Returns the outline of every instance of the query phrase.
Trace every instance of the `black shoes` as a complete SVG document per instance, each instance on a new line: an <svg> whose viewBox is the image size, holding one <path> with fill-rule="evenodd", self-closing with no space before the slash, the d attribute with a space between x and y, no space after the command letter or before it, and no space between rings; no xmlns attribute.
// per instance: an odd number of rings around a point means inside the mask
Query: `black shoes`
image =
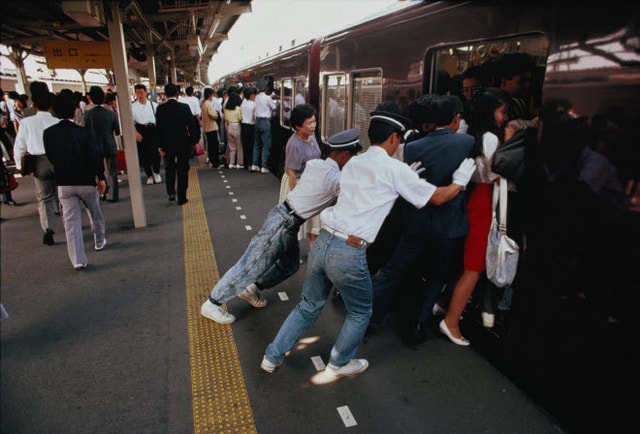
<svg viewBox="0 0 640 434"><path fill-rule="evenodd" d="M405 344L412 346L420 344L426 341L428 337L427 330L427 324L422 322L413 322L407 326L403 333L402 337Z"/></svg>
<svg viewBox="0 0 640 434"><path fill-rule="evenodd" d="M176 200L176 196L174 194L170 194L168 199L170 200L168 201L174 201Z"/></svg>
<svg viewBox="0 0 640 434"><path fill-rule="evenodd" d="M187 203L189 199L185 198L183 199L178 200L178 205L183 205Z"/></svg>
<svg viewBox="0 0 640 434"><path fill-rule="evenodd" d="M8 205L17 206L17 204L14 200L10 199L8 200L4 200L3 203Z"/></svg>
<svg viewBox="0 0 640 434"><path fill-rule="evenodd" d="M53 236L54 232L53 230L49 229L47 229L44 234L43 239L43 244L48 245L54 245L55 243Z"/></svg>

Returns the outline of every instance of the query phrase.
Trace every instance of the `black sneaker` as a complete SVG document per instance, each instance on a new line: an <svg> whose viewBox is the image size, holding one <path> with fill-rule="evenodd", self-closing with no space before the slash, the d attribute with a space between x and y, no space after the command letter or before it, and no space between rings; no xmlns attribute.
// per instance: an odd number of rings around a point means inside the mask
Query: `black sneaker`
<svg viewBox="0 0 640 434"><path fill-rule="evenodd" d="M49 229L47 229L44 234L43 239L43 244L48 245L54 245L55 243L53 236L54 232L53 230Z"/></svg>

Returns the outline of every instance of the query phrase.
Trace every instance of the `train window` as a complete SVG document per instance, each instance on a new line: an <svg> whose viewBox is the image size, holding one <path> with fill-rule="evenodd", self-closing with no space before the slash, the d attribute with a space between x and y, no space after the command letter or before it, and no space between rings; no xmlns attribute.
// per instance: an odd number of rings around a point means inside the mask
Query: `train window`
<svg viewBox="0 0 640 434"><path fill-rule="evenodd" d="M323 140L334 134L346 129L346 113L345 109L347 101L347 83L346 74L342 73L324 75L323 82L323 87L324 91L323 98L323 112L321 117L323 124L322 133L323 131Z"/></svg>
<svg viewBox="0 0 640 434"><path fill-rule="evenodd" d="M425 63L429 67L425 69L425 75L424 92L442 94L447 93L457 95L463 98L462 79L463 73L473 67L479 67L486 85L491 86L499 86L500 84L497 74L498 59L507 54L524 53L528 54L534 67L545 68L549 45L547 37L536 33L501 39L476 41L442 47L428 51ZM531 83L532 89L541 89L541 83Z"/></svg>
<svg viewBox="0 0 640 434"><path fill-rule="evenodd" d="M299 77L295 79L294 96L293 94L294 102L294 107L303 104L307 101L307 97L306 78L304 77Z"/></svg>
<svg viewBox="0 0 640 434"><path fill-rule="evenodd" d="M293 80L290 78L286 78L281 81L280 96L279 106L280 116L280 122L281 126L287 128L291 128L291 120L290 122L291 111L293 107L292 102L292 94Z"/></svg>
<svg viewBox="0 0 640 434"><path fill-rule="evenodd" d="M382 99L382 72L379 68L375 70L360 71L351 73L352 81L352 99L350 125L357 128L362 132L360 142L365 150L367 149L370 144L366 133L368 129L370 117L369 113L375 109Z"/></svg>

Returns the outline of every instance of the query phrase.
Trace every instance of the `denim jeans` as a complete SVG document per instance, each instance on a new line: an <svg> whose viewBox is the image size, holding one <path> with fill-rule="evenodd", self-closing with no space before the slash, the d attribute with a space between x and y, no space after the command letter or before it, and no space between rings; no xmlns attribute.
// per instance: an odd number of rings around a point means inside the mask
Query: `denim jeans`
<svg viewBox="0 0 640 434"><path fill-rule="evenodd" d="M318 318L330 293L333 284L341 295L347 314L337 339L331 351L329 362L336 366L344 366L354 357L366 331L372 311L372 287L366 259L366 249L364 245L357 248L347 245L345 240L322 229L313 245L309 258L302 290L302 299L291 312L279 330L273 342L267 346L265 353L268 360L277 364L281 363L286 353L291 350L304 333Z"/></svg>
<svg viewBox="0 0 640 434"><path fill-rule="evenodd" d="M268 167L271 145L271 123L269 119L263 118L257 118L254 125L255 137L253 156L253 165L264 168Z"/></svg>
<svg viewBox="0 0 640 434"><path fill-rule="evenodd" d="M260 288L269 288L283 281L295 273L299 268L299 247L297 235L301 222L289 214L284 204L278 204L270 210L261 230L253 237L241 258L230 268L213 288L209 298L219 303L225 303L235 297L247 286L252 283L257 283Z"/></svg>

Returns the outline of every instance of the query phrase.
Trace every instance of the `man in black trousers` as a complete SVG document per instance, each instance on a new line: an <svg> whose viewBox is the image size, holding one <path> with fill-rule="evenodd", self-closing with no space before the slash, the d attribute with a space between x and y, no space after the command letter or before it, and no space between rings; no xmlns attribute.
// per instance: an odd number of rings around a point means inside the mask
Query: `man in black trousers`
<svg viewBox="0 0 640 434"><path fill-rule="evenodd" d="M176 201L176 191L179 206L187 203L187 196L189 161L194 145L199 141L199 129L188 105L177 101L178 87L171 83L165 86L165 93L168 98L166 102L158 106L156 114L159 150L164 156L167 193L170 201ZM177 178L177 191L176 188L176 176Z"/></svg>

